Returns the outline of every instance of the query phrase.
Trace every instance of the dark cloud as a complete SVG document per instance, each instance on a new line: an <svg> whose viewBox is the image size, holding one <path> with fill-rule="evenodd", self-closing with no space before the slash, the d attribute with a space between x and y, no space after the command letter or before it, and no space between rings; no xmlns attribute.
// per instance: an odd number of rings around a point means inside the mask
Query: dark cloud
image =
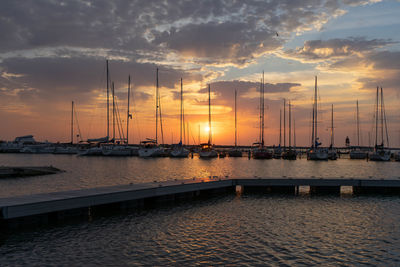
<svg viewBox="0 0 400 267"><path fill-rule="evenodd" d="M349 37L351 38L343 39L315 40L310 40L305 42L303 47L286 51L286 55L297 58L301 59L312 60L319 60L332 59L351 56L358 53L367 53L372 51L377 48L388 45L394 42L390 40L378 39L368 40L363 37Z"/></svg>
<svg viewBox="0 0 400 267"><path fill-rule="evenodd" d="M242 63L251 59L258 54L273 50L282 45L284 39L278 38L274 33L288 34L323 23L341 8L337 1L315 0L294 1L286 0L264 2L255 0L243 2L239 1L186 1L182 0L150 1L141 0L131 1L118 0L114 1L101 0L95 1L82 1L78 0L64 1L8 1L0 2L0 34L3 40L0 44L0 52L9 52L25 49L47 49L53 47L105 49L107 53L117 53L134 55L137 59L140 55L165 57L171 50L197 57L211 63L222 62Z"/></svg>
<svg viewBox="0 0 400 267"><path fill-rule="evenodd" d="M16 97L21 101L28 104L37 105L37 99L47 102L64 102L73 99L79 100L82 103L94 102L99 94L105 94L106 90L106 64L105 60L101 58L85 57L75 58L13 58L7 59L2 62L2 76L0 76L0 88L10 93L15 92ZM150 87L155 86L156 80L156 65L149 63L141 63L118 61L109 61L109 67L111 80L115 82L116 93L120 88L120 97L126 99L126 91L129 73L131 76L132 90L135 92L134 96L140 101L147 101L151 96L149 93L137 91L137 87L145 86ZM194 75L187 72L161 66L159 69L159 76L160 86L168 88L174 88L181 76L188 80L194 80L199 79L199 75ZM43 108L38 105L37 108Z"/></svg>
<svg viewBox="0 0 400 267"><path fill-rule="evenodd" d="M235 89L238 90L238 94L244 94L244 93L257 90L258 91L260 87L260 82L239 81L236 80L232 81L220 81L212 83L210 85L212 92L213 92L220 96L223 96L234 93ZM265 93L289 92L291 88L302 85L298 83L277 83L275 84L265 83L264 90L265 88ZM201 89L200 88L199 93L208 93L208 87L205 88Z"/></svg>

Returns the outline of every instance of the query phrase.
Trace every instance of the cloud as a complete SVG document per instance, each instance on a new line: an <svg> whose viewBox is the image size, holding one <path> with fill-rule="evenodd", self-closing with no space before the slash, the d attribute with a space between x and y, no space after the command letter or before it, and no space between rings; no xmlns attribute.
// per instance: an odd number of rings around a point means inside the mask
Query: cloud
<svg viewBox="0 0 400 267"><path fill-rule="evenodd" d="M178 53L178 57L195 58L196 62L243 64L264 53L271 52L282 46L288 36L295 32L301 32L319 27L341 12L341 5L333 1L317 0L293 1L287 0L266 2L254 0L244 2L236 1L229 2L168 0L163 2L155 1L109 1L105 0L93 1L83 1L75 0L63 2L44 0L40 2L29 0L23 2L15 1L4 1L0 3L0 34L3 40L0 44L0 53L12 53L29 50L33 54L40 49L49 49L59 47L67 49L86 48L102 50L109 54L118 54L134 58L137 62L138 58L165 61L174 52ZM349 3L352 5L361 4L366 1Z"/></svg>
<svg viewBox="0 0 400 267"><path fill-rule="evenodd" d="M372 51L378 48L389 45L395 43L390 40L380 39L376 39L368 40L363 37L350 37L344 39L340 38L325 40L310 40L305 42L304 46L296 49L291 49L284 52L289 57L307 61L323 61L329 59L336 59L336 60L354 55L362 56L363 53L367 53Z"/></svg>

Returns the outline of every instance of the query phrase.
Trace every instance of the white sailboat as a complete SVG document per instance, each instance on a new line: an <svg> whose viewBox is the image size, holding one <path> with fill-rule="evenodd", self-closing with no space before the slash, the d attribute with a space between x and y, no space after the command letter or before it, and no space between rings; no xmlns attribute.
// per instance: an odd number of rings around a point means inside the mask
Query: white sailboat
<svg viewBox="0 0 400 267"><path fill-rule="evenodd" d="M98 156L103 155L102 150L102 144L110 142L109 137L109 84L110 86L109 77L109 71L108 60L106 60L106 73L107 103L107 135L106 137L91 139L86 140L89 144L89 148L85 147L79 149L78 151L78 155L81 156Z"/></svg>
<svg viewBox="0 0 400 267"><path fill-rule="evenodd" d="M328 158L331 160L336 160L338 157L337 151L335 147L334 149L334 133L333 116L333 105L332 103L331 116L331 142L330 146L328 150Z"/></svg>
<svg viewBox="0 0 400 267"><path fill-rule="evenodd" d="M131 82L130 75L128 77L128 92L127 111L126 138L123 139L124 143L122 144L114 144L102 146L102 154L105 156L134 156L138 155L138 148L129 146L129 120L132 119L132 115L129 110L130 106L130 80ZM113 113L115 117L115 108L113 108ZM119 118L119 111L118 113L118 120Z"/></svg>
<svg viewBox="0 0 400 267"><path fill-rule="evenodd" d="M369 153L369 159L373 161L389 161L391 156L391 154L390 150L385 149L384 146L385 145L384 141L384 126L386 130L386 139L387 143L386 145L388 145L388 135L386 121L386 117L383 98L383 90L381 86L380 96L380 103L379 100L379 87L377 87L376 102L375 126L376 131L375 134L375 146L374 151ZM379 125L377 124L380 124L380 128L381 132L381 143L382 144L378 145L378 131ZM380 123L379 122L379 114L380 116Z"/></svg>
<svg viewBox="0 0 400 267"><path fill-rule="evenodd" d="M328 152L326 148L324 148L318 147L322 144L319 142L318 133L318 125L317 121L318 117L318 105L317 100L318 96L317 91L317 76L315 76L315 89L314 98L313 109L313 113L312 120L313 118L312 133L312 143L311 147L307 152L307 159L310 160L327 160L328 158Z"/></svg>
<svg viewBox="0 0 400 267"><path fill-rule="evenodd" d="M237 90L235 90L235 147L229 150L228 153L229 157L242 157L242 152L237 146Z"/></svg>
<svg viewBox="0 0 400 267"><path fill-rule="evenodd" d="M263 74L261 81L260 90L260 140L258 143L254 143L253 145L254 147L252 151L252 157L255 159L271 159L273 158L273 154L274 152L272 150L268 149L264 146L264 71Z"/></svg>
<svg viewBox="0 0 400 267"><path fill-rule="evenodd" d="M218 153L213 149L212 141L211 122L211 102L210 85L208 85L209 105L209 136L208 143L201 144L201 149L199 152L200 159L201 158L213 158L218 157Z"/></svg>
<svg viewBox="0 0 400 267"><path fill-rule="evenodd" d="M172 157L176 157L183 158L188 157L190 151L183 146L182 137L183 130L184 124L184 116L183 97L183 82L181 77L181 90L180 109L180 141L178 145L174 146L174 147L170 153L171 158Z"/></svg>
<svg viewBox="0 0 400 267"><path fill-rule="evenodd" d="M293 148L292 150L291 138L292 134L291 129L291 104L289 99L289 116L288 120L289 136L289 145L288 149L283 152L282 154L282 158L288 160L296 160L297 158L297 154L295 150Z"/></svg>
<svg viewBox="0 0 400 267"><path fill-rule="evenodd" d="M365 159L368 157L368 153L367 152L360 149L360 135L359 116L359 110L358 101L357 99L356 106L356 111L357 133L357 147L352 149L350 152L350 159Z"/></svg>
<svg viewBox="0 0 400 267"><path fill-rule="evenodd" d="M160 105L159 89L158 68L156 70L156 120L155 135L155 139L152 139L148 138L144 141L141 142L141 146L138 151L139 158L140 157L158 157L163 155L164 153L164 149L158 145L158 120Z"/></svg>

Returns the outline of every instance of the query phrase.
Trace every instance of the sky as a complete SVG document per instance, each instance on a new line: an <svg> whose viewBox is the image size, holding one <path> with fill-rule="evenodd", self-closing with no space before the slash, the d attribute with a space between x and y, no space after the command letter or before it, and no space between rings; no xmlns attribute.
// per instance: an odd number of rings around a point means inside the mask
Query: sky
<svg viewBox="0 0 400 267"><path fill-rule="evenodd" d="M234 93L237 89L238 145L250 145L259 139L259 89L263 71L265 76L265 141L267 145L279 145L280 119L283 115L283 101L291 102L296 144L300 146L310 146L311 120L315 75L318 80L318 134L323 145L329 146L332 103L334 110L334 138L336 146L343 146L347 135L356 146L356 103L358 99L361 134L361 145L373 144L375 138L374 125L374 107L377 86L383 88L390 147L400 147L400 1L358 0L324 0L216 1L212 0L192 1L177 0L151 1L72 0L68 1L42 0L5 0L0 2L0 140L12 140L17 136L33 134L38 141L70 142L71 100L75 103L75 127L74 134L78 134L78 123L82 139L104 137L107 129L106 84L106 60L109 60L110 79L114 84L116 99L124 133L126 129L128 75L131 75L131 114L129 137L130 143L139 143L142 139L155 137L155 97L156 69L159 68L159 88L161 100L164 143L179 142L180 79L183 78L185 120L189 132L186 136L191 144L208 141L208 84L211 89L211 103L213 144L230 145L234 143Z"/></svg>

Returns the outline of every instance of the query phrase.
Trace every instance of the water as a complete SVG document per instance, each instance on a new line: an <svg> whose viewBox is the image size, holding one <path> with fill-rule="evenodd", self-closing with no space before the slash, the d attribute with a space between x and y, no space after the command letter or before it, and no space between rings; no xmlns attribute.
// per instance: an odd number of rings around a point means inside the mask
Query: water
<svg viewBox="0 0 400 267"><path fill-rule="evenodd" d="M329 197L305 197L265 196L225 196L178 206L103 218L88 222L18 233L5 237L0 248L0 266L21 265L40 266L44 265L73 266L115 265L119 266L134 265L179 265L273 265L277 266L310 265L321 265L325 266L350 265L396 266L400 264L400 199L396 197L355 197L351 198Z"/></svg>
<svg viewBox="0 0 400 267"><path fill-rule="evenodd" d="M171 265L175 266L200 265L243 265L302 266L317 265L330 266L345 265L400 266L400 198L396 196L386 197L381 196L361 197L349 196L325 197L270 195L244 195L219 196L200 201L194 201L173 206L98 218L88 222L66 224L53 227L48 226L34 230L6 233L0 232L0 266L28 265L33 266L54 265L58 266L131 265ZM121 184L180 178L202 177L212 175L236 177L280 177L284 175L290 177L314 177L398 178L400 164L395 162L374 162L343 160L325 162L269 160L265 161L231 158L207 160L189 159L92 158L78 157L66 155L4 155L0 156L0 165L53 165L68 171L58 175L0 180L0 196L7 196Z"/></svg>
<svg viewBox="0 0 400 267"><path fill-rule="evenodd" d="M80 157L73 155L59 155L5 154L0 154L0 165L17 166L15 165L34 166L52 165L66 171L65 173L54 175L12 179L0 179L0 197L69 190L134 183L138 183L179 179L190 179L194 177L199 178L211 176L228 176L232 178L255 177L274 178L283 176L297 178L327 178L331 177L338 178L355 178L398 179L400 175L400 162L369 162L361 160L340 159L336 161L327 161L323 162L309 161L303 158L295 161L277 160L255 160L244 157L240 158L229 158L204 160L196 157L192 159L156 158L145 159L136 157L117 158L107 157Z"/></svg>

